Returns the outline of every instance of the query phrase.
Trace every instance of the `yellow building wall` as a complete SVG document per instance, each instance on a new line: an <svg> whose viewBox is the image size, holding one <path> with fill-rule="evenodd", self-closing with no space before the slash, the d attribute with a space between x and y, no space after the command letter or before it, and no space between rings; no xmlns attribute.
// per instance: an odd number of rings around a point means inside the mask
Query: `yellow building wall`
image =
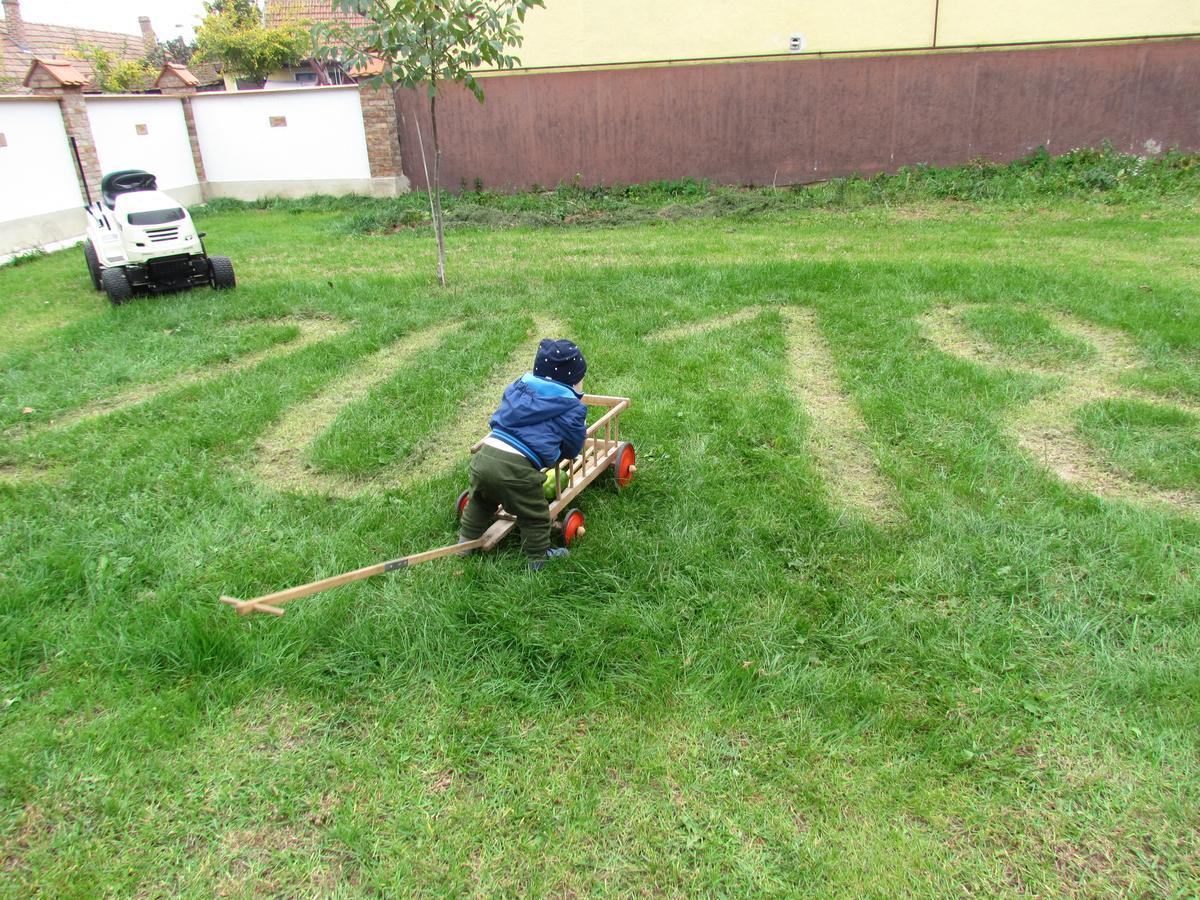
<svg viewBox="0 0 1200 900"><path fill-rule="evenodd" d="M788 54L791 35L803 35L803 53L921 49L933 46L936 15L938 47L1102 39L1200 33L1200 0L801 0L548 0L545 9L530 10L524 27L525 43L517 52L525 68L562 67Z"/></svg>
<svg viewBox="0 0 1200 900"><path fill-rule="evenodd" d="M938 46L1107 39L1163 35L1200 33L1200 0L1008 0L988 2L981 0L940 0Z"/></svg>
<svg viewBox="0 0 1200 900"><path fill-rule="evenodd" d="M548 0L545 9L532 9L524 25L525 44L517 51L523 66L532 68L786 54L791 34L803 34L806 52L818 52L927 47L932 41L935 0L811 0L802 3L795 0Z"/></svg>

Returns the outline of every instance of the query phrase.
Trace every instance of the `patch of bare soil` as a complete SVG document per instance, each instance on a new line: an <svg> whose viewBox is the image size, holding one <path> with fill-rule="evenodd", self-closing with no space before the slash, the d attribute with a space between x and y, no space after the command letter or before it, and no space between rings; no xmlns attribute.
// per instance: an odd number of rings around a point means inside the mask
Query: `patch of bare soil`
<svg viewBox="0 0 1200 900"><path fill-rule="evenodd" d="M1112 399L1130 399L1148 403L1172 405L1194 414L1200 412L1195 405L1163 398L1120 384L1120 376L1142 364L1136 348L1126 335L1055 312L1046 315L1064 333L1084 341L1096 350L1095 357L1051 370L1026 366L1001 354L969 331L960 318L962 307L935 310L922 320L926 335L943 351L982 365L1038 375L1053 375L1054 381L1042 396L1008 414L1003 425L1007 433L1026 453L1065 482L1100 496L1169 505L1189 515L1200 515L1200 492L1186 489L1164 489L1145 483L1115 468L1082 439L1073 423L1077 411L1091 403Z"/></svg>
<svg viewBox="0 0 1200 900"><path fill-rule="evenodd" d="M367 481L317 470L304 461L303 451L308 444L331 425L340 410L368 393L372 387L390 377L407 358L437 343L454 325L444 324L408 335L388 345L357 364L351 372L331 384L319 395L288 410L282 419L259 439L251 467L254 475L273 488L284 491L326 494L341 497L350 497L380 483L380 476Z"/></svg>

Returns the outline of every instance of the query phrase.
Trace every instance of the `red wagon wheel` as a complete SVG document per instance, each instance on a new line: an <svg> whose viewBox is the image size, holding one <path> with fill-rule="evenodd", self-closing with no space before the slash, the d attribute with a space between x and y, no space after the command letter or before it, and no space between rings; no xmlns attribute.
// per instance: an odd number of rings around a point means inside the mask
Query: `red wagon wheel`
<svg viewBox="0 0 1200 900"><path fill-rule="evenodd" d="M584 525L584 516L578 508L572 508L564 516L562 529L564 544L568 547L572 546L576 541L584 536L586 532Z"/></svg>
<svg viewBox="0 0 1200 900"><path fill-rule="evenodd" d="M636 471L636 454L634 446L631 442L620 442L618 446L613 465L614 475L618 488L625 488L630 484Z"/></svg>

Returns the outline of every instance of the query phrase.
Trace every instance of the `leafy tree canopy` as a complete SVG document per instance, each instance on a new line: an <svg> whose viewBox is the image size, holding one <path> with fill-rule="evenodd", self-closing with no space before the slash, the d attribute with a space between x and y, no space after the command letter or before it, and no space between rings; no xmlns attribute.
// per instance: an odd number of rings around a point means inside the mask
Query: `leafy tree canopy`
<svg viewBox="0 0 1200 900"><path fill-rule="evenodd" d="M165 41L158 41L154 49L145 56L146 61L159 70L165 62L172 62L187 66L196 50L194 43L189 43L183 38L178 36Z"/></svg>
<svg viewBox="0 0 1200 900"><path fill-rule="evenodd" d="M202 60L219 63L226 73L261 80L271 72L300 62L309 55L310 43L308 35L299 24L289 23L273 28L263 27L256 6L246 0L216 0L205 5L210 11L196 31L196 55ZM253 18L248 16L242 6L253 7Z"/></svg>
<svg viewBox="0 0 1200 900"><path fill-rule="evenodd" d="M511 69L521 61L508 50L523 43L520 28L530 7L544 7L544 0L333 0L340 10L359 14L367 20L362 25L343 22L317 24L313 32L319 58L335 58L348 68L366 69L373 60L383 61L382 73L370 80L409 87L426 86L432 98L438 81L462 82L481 101L484 93L473 73L484 68Z"/></svg>
<svg viewBox="0 0 1200 900"><path fill-rule="evenodd" d="M204 4L206 17L215 16L222 16L227 17L241 27L249 27L262 24L262 14L257 4L252 0L207 0Z"/></svg>
<svg viewBox="0 0 1200 900"><path fill-rule="evenodd" d="M148 60L130 60L121 58L101 46L90 43L81 43L76 48L66 51L68 57L85 61L90 65L96 85L104 92L122 92L146 90L158 72Z"/></svg>

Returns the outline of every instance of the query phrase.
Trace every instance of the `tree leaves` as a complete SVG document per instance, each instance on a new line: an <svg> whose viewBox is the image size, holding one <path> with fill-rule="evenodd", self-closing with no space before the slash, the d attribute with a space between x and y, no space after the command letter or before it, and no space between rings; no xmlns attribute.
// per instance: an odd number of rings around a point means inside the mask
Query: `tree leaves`
<svg viewBox="0 0 1200 900"><path fill-rule="evenodd" d="M511 69L520 63L519 58L505 51L522 43L520 27L529 8L544 6L544 0L334 0L335 8L363 16L367 20L359 25L343 22L317 24L312 33L319 57L337 59L346 69L364 69L373 59L383 62L383 73L372 80L414 88L424 85L433 92L439 80L464 84L481 102L484 94L473 73L482 68Z"/></svg>

